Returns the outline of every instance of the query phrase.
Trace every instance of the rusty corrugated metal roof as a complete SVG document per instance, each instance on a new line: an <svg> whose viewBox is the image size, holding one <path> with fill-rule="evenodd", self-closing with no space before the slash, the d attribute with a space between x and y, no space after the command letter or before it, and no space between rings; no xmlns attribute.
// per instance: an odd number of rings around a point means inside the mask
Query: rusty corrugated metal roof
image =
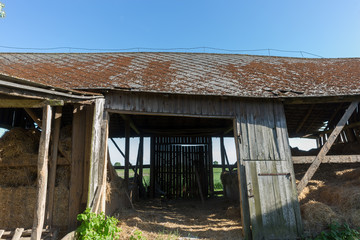
<svg viewBox="0 0 360 240"><path fill-rule="evenodd" d="M134 91L205 95L217 95L247 97L292 97L354 95L360 94L360 58L340 59L309 59L228 54L190 53L0 53L0 73L55 87L74 89L128 89Z"/></svg>

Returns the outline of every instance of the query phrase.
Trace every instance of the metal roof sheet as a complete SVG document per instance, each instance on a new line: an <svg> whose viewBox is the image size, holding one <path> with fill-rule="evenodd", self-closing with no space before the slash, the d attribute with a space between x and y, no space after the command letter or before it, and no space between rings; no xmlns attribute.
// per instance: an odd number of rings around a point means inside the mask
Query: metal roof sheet
<svg viewBox="0 0 360 240"><path fill-rule="evenodd" d="M184 94L205 95L216 95L246 97L297 97L320 96L360 95L360 58L326 59L312 59L277 57L257 56L233 54L185 53L0 53L0 73L6 75L56 87L72 89L126 89L134 91Z"/></svg>

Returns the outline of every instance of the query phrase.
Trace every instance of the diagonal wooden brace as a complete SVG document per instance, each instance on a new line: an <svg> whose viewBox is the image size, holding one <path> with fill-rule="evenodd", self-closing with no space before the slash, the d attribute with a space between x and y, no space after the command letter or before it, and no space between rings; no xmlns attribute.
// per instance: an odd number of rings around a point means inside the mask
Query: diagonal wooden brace
<svg viewBox="0 0 360 240"><path fill-rule="evenodd" d="M316 171L328 152L338 136L342 130L352 114L357 107L359 103L359 101L355 101L350 104L350 105L340 120L335 128L332 132L327 141L324 145L307 171L299 183L297 187L297 190L299 194L301 193L313 176Z"/></svg>

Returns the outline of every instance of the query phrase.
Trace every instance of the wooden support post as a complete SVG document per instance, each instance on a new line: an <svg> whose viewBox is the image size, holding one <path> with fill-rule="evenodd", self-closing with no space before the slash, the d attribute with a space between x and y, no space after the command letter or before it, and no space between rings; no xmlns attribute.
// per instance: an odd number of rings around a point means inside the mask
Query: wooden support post
<svg viewBox="0 0 360 240"><path fill-rule="evenodd" d="M31 237L31 240L40 240L43 227L44 223L45 213L46 197L48 177L48 156L50 139L51 131L51 126L52 108L48 105L43 108L42 126L41 139L40 137L38 160L38 169L37 173L38 177L37 192L37 200L35 208L34 218Z"/></svg>
<svg viewBox="0 0 360 240"><path fill-rule="evenodd" d="M225 170L225 160L224 145L224 138L222 135L220 138L220 146L221 158L222 172L226 171Z"/></svg>
<svg viewBox="0 0 360 240"><path fill-rule="evenodd" d="M39 127L41 128L42 124L41 120L35 113L32 109L28 108L24 108L24 109L27 113L38 126Z"/></svg>
<svg viewBox="0 0 360 240"><path fill-rule="evenodd" d="M346 123L354 111L358 106L359 102L355 101L356 102L352 102L338 123L336 127L333 131L315 159L299 183L297 187L298 193L300 194L306 186L311 179L321 163L324 160L325 156L330 149L332 145L344 127Z"/></svg>
<svg viewBox="0 0 360 240"><path fill-rule="evenodd" d="M55 186L56 174L57 162L58 154L58 150L60 131L61 123L62 111L62 107L57 106L55 110L54 119L54 125L52 139L51 160L49 163L49 175L48 196L48 206L46 216L46 222L47 226L52 227L53 210L54 202L54 198Z"/></svg>
<svg viewBox="0 0 360 240"><path fill-rule="evenodd" d="M92 151L94 151L92 143L92 138L94 123L94 116L95 106L93 105L89 105L85 106L86 113L85 126L85 133L84 140L85 144L83 170L83 192L80 206L81 209L85 209L87 205L87 204L90 185L89 179L90 181L90 168L92 155Z"/></svg>
<svg viewBox="0 0 360 240"><path fill-rule="evenodd" d="M214 182L213 165L213 156L212 139L210 136L208 143L208 153L209 161L210 167L209 165L210 170L210 174L209 179L210 183L210 195L213 196L214 194Z"/></svg>
<svg viewBox="0 0 360 240"><path fill-rule="evenodd" d="M128 189L129 179L129 170L130 160L129 162L130 154L130 126L129 121L125 121L125 171L124 175L125 183Z"/></svg>
<svg viewBox="0 0 360 240"><path fill-rule="evenodd" d="M234 119L234 134L236 153L237 157L238 181L239 183L240 201L241 216L242 230L243 234L245 238L245 239L250 240L251 238L250 219L250 212L247 192L246 177L244 161L241 157L240 155L241 133L240 127L241 123L240 119L238 117Z"/></svg>
<svg viewBox="0 0 360 240"><path fill-rule="evenodd" d="M99 213L101 212L105 212L106 208L106 197L107 177L107 172L108 152L108 117L105 118L107 119L103 121L102 132L102 142L103 140L102 146L104 147L103 156L100 160L102 163L99 164L101 171L102 169L101 179L99 179L99 183L102 185L102 189L101 196Z"/></svg>
<svg viewBox="0 0 360 240"><path fill-rule="evenodd" d="M140 137L139 148L138 156L139 166L139 179L140 183L142 183L143 175L143 153L144 147L143 143L144 141L144 137L142 136Z"/></svg>
<svg viewBox="0 0 360 240"><path fill-rule="evenodd" d="M151 137L150 144L151 145L150 150L150 198L154 198L155 188L155 173L154 169L155 163L155 137Z"/></svg>
<svg viewBox="0 0 360 240"><path fill-rule="evenodd" d="M70 183L69 202L69 206L68 223L69 231L76 229L77 225L77 215L82 212L81 205L83 191L84 167L85 145L86 121L86 115L85 106L76 104L74 107L73 113L72 134L72 141L71 170Z"/></svg>

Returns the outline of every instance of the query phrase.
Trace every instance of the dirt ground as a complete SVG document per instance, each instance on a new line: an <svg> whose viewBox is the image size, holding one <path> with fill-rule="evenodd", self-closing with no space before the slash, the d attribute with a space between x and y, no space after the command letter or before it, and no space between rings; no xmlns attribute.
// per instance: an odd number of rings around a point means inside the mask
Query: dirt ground
<svg viewBox="0 0 360 240"><path fill-rule="evenodd" d="M134 204L134 210L123 210L115 215L120 221L119 225L122 229L121 235L121 239L128 239L132 236L139 236L139 234L147 239L237 239L241 239L240 211L237 203L222 198L207 199L203 205L200 200L172 200L166 201L159 199L143 201Z"/></svg>

